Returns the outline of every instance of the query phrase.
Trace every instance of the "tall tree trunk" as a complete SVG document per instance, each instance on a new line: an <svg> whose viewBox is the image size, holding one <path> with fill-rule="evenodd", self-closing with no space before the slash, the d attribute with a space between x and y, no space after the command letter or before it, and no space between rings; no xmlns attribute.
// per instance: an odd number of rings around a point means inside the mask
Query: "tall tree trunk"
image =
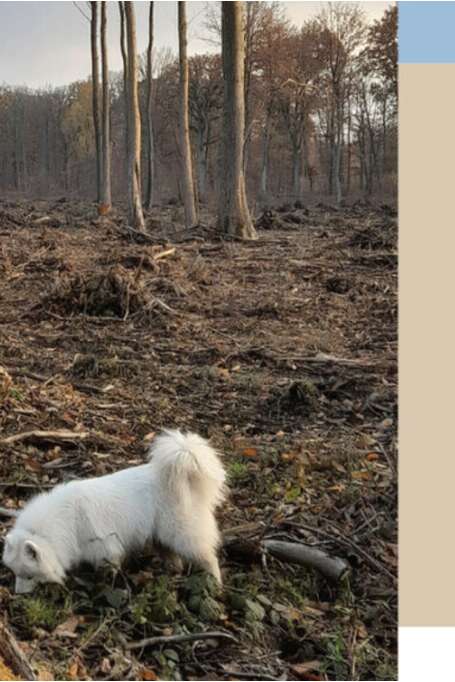
<svg viewBox="0 0 455 682"><path fill-rule="evenodd" d="M141 196L141 123L138 96L136 31L134 2L126 2L124 7L126 22L127 46L127 62L128 70L127 87L128 109L128 197L129 219L132 227L139 231L145 232L145 223L142 209Z"/></svg>
<svg viewBox="0 0 455 682"><path fill-rule="evenodd" d="M127 158L128 152L128 66L127 51L125 29L125 17L124 2L119 1L118 4L120 16L120 43L123 66L123 86L124 104L125 126L125 153Z"/></svg>
<svg viewBox="0 0 455 682"><path fill-rule="evenodd" d="M154 3L152 0L149 4L149 40L147 50L147 140L148 144L147 155L147 187L145 205L150 210L153 205L155 157L154 132L153 127L152 107L153 97L153 66L152 62L153 52L154 28Z"/></svg>
<svg viewBox="0 0 455 682"><path fill-rule="evenodd" d="M300 145L298 145L293 147L292 156L292 193L295 199L300 198L301 192L301 166L302 162L301 155L301 149Z"/></svg>
<svg viewBox="0 0 455 682"><path fill-rule="evenodd" d="M333 160L333 187L336 203L340 204L342 197L341 174L341 161L343 134L343 101L343 95L338 85L337 85L334 92L335 104L335 124L334 137Z"/></svg>
<svg viewBox="0 0 455 682"><path fill-rule="evenodd" d="M205 118L204 122L199 125L196 136L197 144L196 153L197 161L198 187L199 201L205 201L207 189L207 178L209 131L209 123Z"/></svg>
<svg viewBox="0 0 455 682"><path fill-rule="evenodd" d="M341 179L340 175L341 167L341 144L339 140L335 145L334 154L334 190L336 202L338 204L340 204L342 198Z"/></svg>
<svg viewBox="0 0 455 682"><path fill-rule="evenodd" d="M100 202L102 195L101 183L103 174L102 169L102 138L100 120L100 94L99 71L98 29L98 2L90 2L91 12L91 52L92 74L92 100L93 116L95 136L96 160L97 194L97 201Z"/></svg>
<svg viewBox="0 0 455 682"><path fill-rule="evenodd" d="M351 188L351 177L352 169L351 171L352 159L352 148L351 137L352 129L351 106L351 102L349 99L348 104L348 110L347 133L347 174L346 191L349 195Z"/></svg>
<svg viewBox="0 0 455 682"><path fill-rule="evenodd" d="M110 137L110 103L109 80L108 55L106 37L106 29L107 23L106 10L107 2L101 2L101 48L102 70L102 164L103 172L101 190L101 205L104 213L108 213L111 208L111 160Z"/></svg>
<svg viewBox="0 0 455 682"><path fill-rule="evenodd" d="M243 162L245 123L244 76L244 24L243 20L244 2L234 2L222 1L222 51L224 86L224 104L221 178L219 184L218 228L225 234L247 239L256 239L257 235L251 219L247 203Z"/></svg>
<svg viewBox="0 0 455 682"><path fill-rule="evenodd" d="M267 106L266 117L262 135L261 169L260 186L260 195L263 202L266 202L267 198L268 188L269 153L270 143L270 127L271 117L270 106Z"/></svg>
<svg viewBox="0 0 455 682"><path fill-rule="evenodd" d="M180 151L182 166L182 190L185 214L185 224L187 228L191 227L197 223L191 149L189 123L189 71L187 53L187 32L186 9L186 2L178 1L178 8L179 65L180 76L179 97L179 127Z"/></svg>

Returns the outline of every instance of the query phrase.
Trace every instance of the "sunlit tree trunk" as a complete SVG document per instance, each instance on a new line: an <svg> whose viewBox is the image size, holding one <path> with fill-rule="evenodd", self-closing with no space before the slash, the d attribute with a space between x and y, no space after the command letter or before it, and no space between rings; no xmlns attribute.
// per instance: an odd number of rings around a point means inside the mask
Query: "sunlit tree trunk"
<svg viewBox="0 0 455 682"><path fill-rule="evenodd" d="M266 117L262 134L261 170L260 187L260 193L262 201L266 201L268 192L268 180L269 162L270 140L271 114L269 105L266 112Z"/></svg>
<svg viewBox="0 0 455 682"><path fill-rule="evenodd" d="M102 175L102 138L100 120L100 94L99 71L98 29L98 2L90 2L91 12L91 52L92 74L92 98L93 116L95 135L96 161L97 193L97 201L100 202L102 193L101 189Z"/></svg>
<svg viewBox="0 0 455 682"><path fill-rule="evenodd" d="M244 3L239 1L233 2L224 1L222 5L222 49L224 84L224 107L221 175L219 185L218 228L225 234L246 239L255 239L257 235L247 206L243 160L245 120L244 79Z"/></svg>
<svg viewBox="0 0 455 682"><path fill-rule="evenodd" d="M125 23L125 17L124 2L118 2L120 17L120 44L123 66L123 88L124 102L125 124L125 153L128 154L128 93L127 95L128 87L128 66L126 42Z"/></svg>
<svg viewBox="0 0 455 682"><path fill-rule="evenodd" d="M149 2L149 40L147 50L147 141L148 145L147 154L147 186L145 204L148 209L152 208L153 203L155 168L155 149L152 111L153 97L153 66L152 62L153 52L154 28L154 2Z"/></svg>
<svg viewBox="0 0 455 682"><path fill-rule="evenodd" d="M103 171L101 187L101 204L103 209L103 213L107 213L111 207L111 160L110 137L110 101L109 82L108 55L106 37L106 29L107 23L106 10L107 2L101 2L101 48L102 70L102 165Z"/></svg>
<svg viewBox="0 0 455 682"><path fill-rule="evenodd" d="M187 53L187 33L186 10L186 2L178 1L179 63L180 82L179 87L179 126L180 152L182 164L182 191L185 214L185 224L187 228L197 224L197 219L191 149L189 123L189 71Z"/></svg>
<svg viewBox="0 0 455 682"><path fill-rule="evenodd" d="M199 201L206 201L208 165L208 151L210 131L210 125L206 118L198 127L196 136L197 150L197 165L198 187Z"/></svg>
<svg viewBox="0 0 455 682"><path fill-rule="evenodd" d="M131 226L138 231L146 232L141 200L141 123L138 96L136 31L134 2L125 2L124 7L126 22L127 48L127 65L128 69L127 86L128 118L128 197L129 219Z"/></svg>

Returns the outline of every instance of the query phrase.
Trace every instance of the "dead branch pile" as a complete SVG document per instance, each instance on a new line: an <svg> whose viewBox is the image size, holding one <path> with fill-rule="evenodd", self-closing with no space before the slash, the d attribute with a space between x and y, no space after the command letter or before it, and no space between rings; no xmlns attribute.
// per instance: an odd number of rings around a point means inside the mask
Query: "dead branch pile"
<svg viewBox="0 0 455 682"><path fill-rule="evenodd" d="M141 278L137 272L133 273L121 266L115 265L106 272L86 276L79 273L69 276L63 275L59 277L53 289L44 300L44 304L52 306L62 312L69 313L80 312L93 316L125 318L132 314L141 313L147 314L156 309L165 310L171 313L171 308L151 294L147 286L147 282Z"/></svg>
<svg viewBox="0 0 455 682"><path fill-rule="evenodd" d="M256 221L255 224L256 228L262 230L292 230L296 229L307 222L306 213L304 215L304 211L294 210L289 211L280 215L275 211L271 209L266 209Z"/></svg>
<svg viewBox="0 0 455 682"><path fill-rule="evenodd" d="M296 415L307 416L313 412L318 408L318 390L313 382L308 379L298 381L294 381L284 388L279 388L272 392L269 402L269 408L272 413L291 413Z"/></svg>
<svg viewBox="0 0 455 682"><path fill-rule="evenodd" d="M366 249L377 249L392 250L396 248L397 242L397 225L395 219L388 219L371 222L366 227L356 230L353 235L349 238L348 245L355 248Z"/></svg>

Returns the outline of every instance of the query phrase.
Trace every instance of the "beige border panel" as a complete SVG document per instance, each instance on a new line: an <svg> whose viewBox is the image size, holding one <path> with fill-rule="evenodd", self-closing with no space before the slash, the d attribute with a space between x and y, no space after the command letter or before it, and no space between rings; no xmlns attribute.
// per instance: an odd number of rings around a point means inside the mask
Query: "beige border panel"
<svg viewBox="0 0 455 682"><path fill-rule="evenodd" d="M405 64L400 66L400 166L399 170L400 248L400 565L400 625L455 625L455 254L455 65L423 65Z"/></svg>

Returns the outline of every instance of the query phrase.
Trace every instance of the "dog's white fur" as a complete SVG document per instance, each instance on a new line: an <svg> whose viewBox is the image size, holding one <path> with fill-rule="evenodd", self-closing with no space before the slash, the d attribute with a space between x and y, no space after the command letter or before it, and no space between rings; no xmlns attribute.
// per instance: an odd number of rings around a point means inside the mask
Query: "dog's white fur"
<svg viewBox="0 0 455 682"><path fill-rule="evenodd" d="M157 542L182 557L200 565L221 582L217 553L220 538L214 512L225 496L225 472L218 455L206 440L195 434L176 431L164 431L156 438L150 450L148 463L101 477L60 484L50 492L41 494L32 499L19 514L14 527L5 539L3 561L16 575L15 592L31 592L37 583L54 582L62 584L68 572L83 561L99 567L104 561L118 567L128 554L142 550L150 543Z"/></svg>

